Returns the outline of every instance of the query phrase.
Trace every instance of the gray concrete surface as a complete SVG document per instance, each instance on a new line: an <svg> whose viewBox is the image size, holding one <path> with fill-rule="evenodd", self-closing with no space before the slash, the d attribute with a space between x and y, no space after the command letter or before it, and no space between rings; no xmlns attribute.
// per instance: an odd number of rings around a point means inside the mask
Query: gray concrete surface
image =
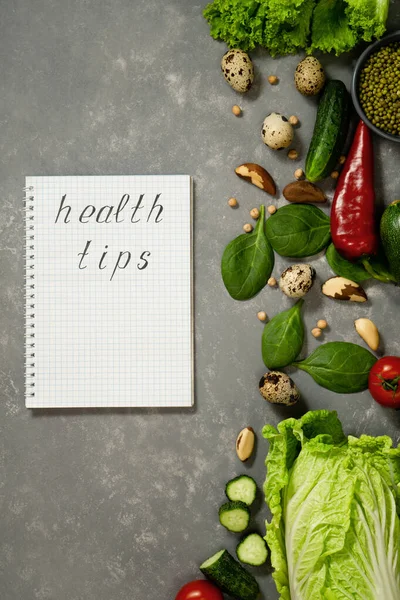
<svg viewBox="0 0 400 600"><path fill-rule="evenodd" d="M0 590L1 600L171 600L182 583L199 576L198 564L222 546L233 550L237 539L217 525L217 508L224 498L224 482L242 471L250 472L262 485L267 444L259 437L254 463L243 468L233 451L238 430L249 424L259 433L264 423L323 407L337 409L348 433L389 434L399 442L400 415L375 406L368 393L341 397L318 387L305 372L292 373L305 399L293 411L270 407L258 396L257 383L264 370L260 352L261 325L255 313L262 308L271 316L291 304L276 290L267 288L254 300L239 304L227 296L220 279L219 262L224 246L249 219L248 210L268 198L235 176L232 168L247 160L267 165L282 189L301 162L289 162L284 153L272 154L260 141L261 120L272 110L298 115L301 121L294 145L304 157L315 116L315 102L297 95L291 81L298 56L275 61L262 52L254 53L257 76L254 89L242 99L223 82L218 66L225 47L211 39L201 13L203 3L184 0L4 0L0 5L0 159L1 163L0 260ZM192 410L121 410L27 411L23 404L23 235L22 189L25 174L129 174L133 173L189 173L195 178L196 358L196 407ZM330 322L325 340L359 341L351 325L356 315L370 315L381 329L385 353L399 354L399 289L378 284L366 285L370 300L366 306L341 305L323 298L315 284L304 309L308 332L321 316ZM377 193L380 202L388 203L400 195L400 146L376 139ZM350 82L353 57L338 58L323 58L328 74ZM277 597L268 566L258 571L264 599ZM323 256L313 260L320 283L330 272ZM391 28L400 27L400 3L392 1ZM256 520L261 531L267 512L260 498ZM241 205L236 211L227 207L225 200L234 194ZM272 88L265 80L270 73L278 74L281 84ZM230 113L235 102L244 108L240 120ZM274 274L278 274L289 262L278 258ZM319 344L308 334L305 353Z"/></svg>

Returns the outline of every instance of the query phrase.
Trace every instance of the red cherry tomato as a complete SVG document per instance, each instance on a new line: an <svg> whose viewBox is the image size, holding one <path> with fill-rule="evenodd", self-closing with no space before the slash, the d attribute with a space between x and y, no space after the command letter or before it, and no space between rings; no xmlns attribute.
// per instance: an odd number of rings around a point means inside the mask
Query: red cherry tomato
<svg viewBox="0 0 400 600"><path fill-rule="evenodd" d="M394 408L400 408L400 357L390 356L385 356L377 361L372 368L369 375L369 390L375 401L384 406Z"/></svg>
<svg viewBox="0 0 400 600"><path fill-rule="evenodd" d="M176 597L175 600L223 600L223 596L221 591L213 584L206 580L197 580L188 583L181 588Z"/></svg>

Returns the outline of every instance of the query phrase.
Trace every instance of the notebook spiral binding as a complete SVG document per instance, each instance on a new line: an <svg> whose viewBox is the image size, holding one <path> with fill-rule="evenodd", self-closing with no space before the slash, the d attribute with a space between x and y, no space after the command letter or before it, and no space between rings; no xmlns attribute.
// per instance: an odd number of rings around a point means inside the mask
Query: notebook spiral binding
<svg viewBox="0 0 400 600"><path fill-rule="evenodd" d="M25 195L24 203L26 228L25 247L25 261L26 265L25 286L25 334L26 338L25 345L25 393L26 397L35 397L35 384L34 380L35 376L35 325L34 321L35 315L35 277L34 273L35 251L35 232L34 209L34 190L33 185L23 188Z"/></svg>

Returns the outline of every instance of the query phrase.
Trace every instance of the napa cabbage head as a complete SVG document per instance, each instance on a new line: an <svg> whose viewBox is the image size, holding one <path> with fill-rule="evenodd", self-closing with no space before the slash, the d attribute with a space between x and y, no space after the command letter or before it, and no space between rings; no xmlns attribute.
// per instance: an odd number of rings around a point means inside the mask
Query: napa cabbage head
<svg viewBox="0 0 400 600"><path fill-rule="evenodd" d="M267 524L267 541L270 547L272 564L275 570L273 575L281 600L400 600L400 449L392 447L392 440L388 437L346 437L335 412L325 411L311 411L298 420L288 419L280 423L276 429L268 425L263 428L263 435L271 442L266 462L268 474L263 491L273 517Z"/></svg>

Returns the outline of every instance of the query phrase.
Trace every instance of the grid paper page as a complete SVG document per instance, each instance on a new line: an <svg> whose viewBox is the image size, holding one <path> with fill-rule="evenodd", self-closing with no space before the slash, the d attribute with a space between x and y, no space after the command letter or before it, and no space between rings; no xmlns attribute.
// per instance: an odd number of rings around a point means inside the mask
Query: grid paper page
<svg viewBox="0 0 400 600"><path fill-rule="evenodd" d="M191 406L193 402L192 252L192 206L191 177L180 176L115 176L27 177L26 182L33 210L27 212L34 220L27 219L27 245L29 249L30 226L34 226L34 249L27 251L27 285L34 272L34 300L28 284L26 310L27 322L26 407L122 407Z"/></svg>

